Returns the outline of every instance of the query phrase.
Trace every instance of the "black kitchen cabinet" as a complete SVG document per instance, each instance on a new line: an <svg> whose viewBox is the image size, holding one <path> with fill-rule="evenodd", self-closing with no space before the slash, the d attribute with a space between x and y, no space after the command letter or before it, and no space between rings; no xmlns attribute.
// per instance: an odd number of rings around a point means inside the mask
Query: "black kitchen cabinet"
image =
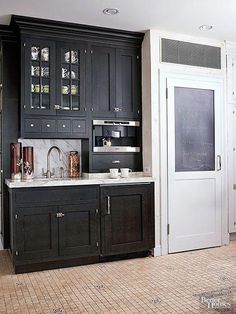
<svg viewBox="0 0 236 314"><path fill-rule="evenodd" d="M66 44L59 41L52 41L35 38L23 38L22 43L22 68L23 68L21 81L22 83L22 99L23 109L25 114L36 115L45 115L82 116L86 116L85 97L85 45L83 42L79 43L70 43Z"/></svg>
<svg viewBox="0 0 236 314"><path fill-rule="evenodd" d="M106 171L111 168L130 168L133 172L142 170L142 155L139 153L108 153L110 154L104 153L93 153L92 156L91 169L90 167L91 172L102 172Z"/></svg>
<svg viewBox="0 0 236 314"><path fill-rule="evenodd" d="M19 16L12 16L10 27L18 36L21 47L21 111L20 138L57 138L58 132L60 138L88 138L92 127L92 119L100 118L131 119L141 120L141 49L143 34L139 33L88 26ZM72 132L72 126L65 126L62 131L58 131L57 124L57 118L85 118L87 130L85 134L80 132ZM51 117L55 120L55 128L42 130L42 116ZM38 127L25 128L26 121L36 118L40 120Z"/></svg>
<svg viewBox="0 0 236 314"><path fill-rule="evenodd" d="M15 247L17 248L15 253L19 260L23 261L32 260L37 260L45 258L52 258L58 256L58 224L56 216L57 214L57 208L54 206L36 206L34 207L21 207L16 210L14 219L17 223L15 224L16 232L15 242Z"/></svg>
<svg viewBox="0 0 236 314"><path fill-rule="evenodd" d="M22 106L21 115L21 137L30 138L83 138L88 136L87 131L88 123L86 123L85 84L85 42L69 43L64 43L54 40L44 40L37 38L28 38L22 37L22 62L21 66L23 70L21 77L21 102ZM78 127L75 126L74 118L85 118L80 129L81 123L77 123Z"/></svg>
<svg viewBox="0 0 236 314"><path fill-rule="evenodd" d="M10 227L11 249L13 262L16 272L22 272L26 270L32 270L55 267L55 262L65 266L82 264L86 261L94 262L98 260L100 246L99 221L100 217L99 212L99 187L95 186L83 186L78 188L74 187L38 188L10 190Z"/></svg>
<svg viewBox="0 0 236 314"><path fill-rule="evenodd" d="M30 207L18 208L16 216L16 253L19 260L28 261L36 261L47 258L54 258L58 256L85 256L96 255L98 251L98 218L96 204L89 202L84 204L56 206L34 207Z"/></svg>
<svg viewBox="0 0 236 314"><path fill-rule="evenodd" d="M90 67L91 97L91 106L92 116L97 117L105 117L103 118L113 117L115 112L116 96L115 94L116 90L115 81L116 77L115 70L115 56L116 50L110 47L96 46L92 45L90 53L91 62Z"/></svg>
<svg viewBox="0 0 236 314"><path fill-rule="evenodd" d="M141 116L141 80L141 57L140 50L135 48L136 49L117 49L116 52L116 111L116 116L120 118L124 118L137 119Z"/></svg>
<svg viewBox="0 0 236 314"><path fill-rule="evenodd" d="M56 76L57 80L57 100L55 105L56 113L60 115L67 116L86 116L85 91L85 48L85 42L67 43L57 42L57 60L56 64L57 72Z"/></svg>
<svg viewBox="0 0 236 314"><path fill-rule="evenodd" d="M154 247L154 217L153 194L153 188L152 184L134 184L136 185L112 186L105 186L101 188L101 204L102 240L102 255L108 255L121 254L140 251Z"/></svg>
<svg viewBox="0 0 236 314"><path fill-rule="evenodd" d="M141 68L140 50L136 48L122 49L106 47L91 46L91 109L93 117L112 118L117 118L138 119L141 115L140 97L141 85L140 66Z"/></svg>
<svg viewBox="0 0 236 314"><path fill-rule="evenodd" d="M51 115L55 114L54 105L55 107L56 87L55 67L56 53L56 46L54 41L47 40L36 38L24 38L21 44L21 52L22 56L21 69L21 99L22 109L25 114L40 115Z"/></svg>
<svg viewBox="0 0 236 314"><path fill-rule="evenodd" d="M126 254L132 254L150 251L154 246L154 226L153 183L132 184L97 186L93 185L72 187L59 187L25 188L9 189L10 203L10 249L14 268L17 273L36 270L98 262L104 258L122 257Z"/></svg>
<svg viewBox="0 0 236 314"><path fill-rule="evenodd" d="M86 204L74 205L64 205L59 207L59 213L60 219L58 220L59 224L59 256L85 256L96 255L98 252L99 242L98 232L99 220L98 209L96 203L90 202L86 202Z"/></svg>

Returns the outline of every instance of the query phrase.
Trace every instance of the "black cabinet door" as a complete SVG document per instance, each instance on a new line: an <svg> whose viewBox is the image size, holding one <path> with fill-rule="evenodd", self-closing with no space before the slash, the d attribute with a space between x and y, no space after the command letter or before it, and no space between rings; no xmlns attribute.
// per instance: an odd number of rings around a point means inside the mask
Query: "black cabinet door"
<svg viewBox="0 0 236 314"><path fill-rule="evenodd" d="M115 110L117 114L116 117L131 118L138 118L140 115L141 86L140 65L141 60L140 55L140 50L136 49L117 49L116 52L116 106Z"/></svg>
<svg viewBox="0 0 236 314"><path fill-rule="evenodd" d="M57 207L39 207L28 207L20 208L16 210L17 215L17 219L15 220L16 226L16 249L18 252L17 259L22 261L33 260L37 260L39 261L44 258L55 257L58 255L58 220L56 216L57 212Z"/></svg>
<svg viewBox="0 0 236 314"><path fill-rule="evenodd" d="M90 256L99 255L99 235L98 231L99 219L99 214L95 203L91 202L87 202L82 204L76 205L60 206L59 211L62 217L59 220L59 254L62 256Z"/></svg>
<svg viewBox="0 0 236 314"><path fill-rule="evenodd" d="M92 45L90 53L90 75L89 77L91 85L89 95L90 98L92 115L95 117L101 117L105 118L114 116L115 98L115 49L108 47L96 46Z"/></svg>
<svg viewBox="0 0 236 314"><path fill-rule="evenodd" d="M102 247L102 253L105 255L119 254L147 250L154 247L154 222L153 199L153 184L143 184L141 185L131 185L103 187L101 189L101 199Z"/></svg>
<svg viewBox="0 0 236 314"><path fill-rule="evenodd" d="M72 115L81 116L86 116L85 95L85 44L82 42L77 42L75 43L57 43L57 104L56 102L57 113L66 116L74 116Z"/></svg>
<svg viewBox="0 0 236 314"><path fill-rule="evenodd" d="M21 99L21 105L23 112L30 114L51 115L55 114L54 104L55 106L55 44L53 41L49 41L36 38L27 38L22 41L22 61L21 68L22 66L21 79L22 88Z"/></svg>

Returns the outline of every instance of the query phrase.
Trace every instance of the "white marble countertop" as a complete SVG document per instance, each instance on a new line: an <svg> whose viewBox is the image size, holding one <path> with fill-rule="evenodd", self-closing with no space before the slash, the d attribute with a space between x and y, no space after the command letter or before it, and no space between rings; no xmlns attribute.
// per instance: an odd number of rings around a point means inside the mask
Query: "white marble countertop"
<svg viewBox="0 0 236 314"><path fill-rule="evenodd" d="M16 180L6 179L5 181L6 185L10 188L16 188L39 187L45 187L64 186L68 186L91 185L109 185L118 184L137 183L154 182L155 180L154 178L149 176L145 176L142 174L132 174L127 178L123 178L119 177L118 179L113 179L109 178L109 174L101 176L101 175L90 177L92 178L84 177L74 179L66 178L53 178L49 179L43 178L35 178L31 180Z"/></svg>

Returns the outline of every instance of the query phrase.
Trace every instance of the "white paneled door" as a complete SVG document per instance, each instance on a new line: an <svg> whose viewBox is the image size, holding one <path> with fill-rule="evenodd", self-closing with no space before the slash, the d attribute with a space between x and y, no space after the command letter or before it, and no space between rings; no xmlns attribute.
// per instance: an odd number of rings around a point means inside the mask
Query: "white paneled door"
<svg viewBox="0 0 236 314"><path fill-rule="evenodd" d="M168 138L168 212L169 234L169 253L217 246L221 245L221 219L222 203L221 199L222 187L221 155L222 145L222 127L221 123L222 119L221 87L220 83L197 80L190 78L167 78L168 98L167 102Z"/></svg>

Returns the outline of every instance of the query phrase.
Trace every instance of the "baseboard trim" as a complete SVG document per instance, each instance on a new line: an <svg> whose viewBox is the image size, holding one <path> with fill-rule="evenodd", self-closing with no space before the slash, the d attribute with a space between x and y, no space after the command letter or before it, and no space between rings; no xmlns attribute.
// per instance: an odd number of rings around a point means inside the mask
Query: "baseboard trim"
<svg viewBox="0 0 236 314"><path fill-rule="evenodd" d="M234 233L236 232L232 233L229 235L230 241L236 240L236 233Z"/></svg>
<svg viewBox="0 0 236 314"><path fill-rule="evenodd" d="M161 256L162 254L161 245L157 245L154 249L153 254L154 257Z"/></svg>

